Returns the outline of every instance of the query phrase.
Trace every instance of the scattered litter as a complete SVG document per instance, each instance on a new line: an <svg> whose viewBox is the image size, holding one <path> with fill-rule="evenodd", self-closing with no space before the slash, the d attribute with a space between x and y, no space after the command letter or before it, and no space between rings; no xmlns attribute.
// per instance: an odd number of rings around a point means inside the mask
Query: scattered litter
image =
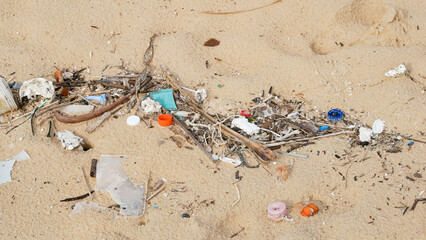
<svg viewBox="0 0 426 240"><path fill-rule="evenodd" d="M278 180L286 181L288 179L289 175L289 170L287 165L283 165L283 166L276 168L276 176Z"/></svg>
<svg viewBox="0 0 426 240"><path fill-rule="evenodd" d="M157 195L167 187L163 185L160 189L159 189L146 199L146 201L148 201Z"/></svg>
<svg viewBox="0 0 426 240"><path fill-rule="evenodd" d="M204 45L204 46L213 47L218 46L220 43L220 41L213 38L211 38L205 42Z"/></svg>
<svg viewBox="0 0 426 240"><path fill-rule="evenodd" d="M279 221L283 220L285 216L287 216L286 204L282 202L274 202L269 205L267 211L268 209L268 218L269 218L274 221Z"/></svg>
<svg viewBox="0 0 426 240"><path fill-rule="evenodd" d="M302 216L309 217L314 215L318 213L319 209L317 206L311 203L309 204L305 207L302 209L301 214Z"/></svg>
<svg viewBox="0 0 426 240"><path fill-rule="evenodd" d="M59 141L60 139L63 148L64 148L67 150L72 150L75 148L77 148L79 150L84 150L82 144L84 144L84 143L83 139L77 136L72 132L67 130L64 130L64 132L57 132L57 136Z"/></svg>
<svg viewBox="0 0 426 240"><path fill-rule="evenodd" d="M160 126L168 126L172 124L173 117L171 115L167 114L163 114L159 116L158 117L158 122Z"/></svg>
<svg viewBox="0 0 426 240"><path fill-rule="evenodd" d="M93 111L94 107L93 105L85 105L79 104L75 104L73 105L69 105L60 110L61 113L64 114L72 116L77 115L85 114L89 113Z"/></svg>
<svg viewBox="0 0 426 240"><path fill-rule="evenodd" d="M0 164L0 184L7 183L7 182L11 182L11 176L10 174L16 161L14 160L10 160L8 161L1 161Z"/></svg>
<svg viewBox="0 0 426 240"><path fill-rule="evenodd" d="M190 215L187 213L183 213L179 216L181 216L181 218L190 218Z"/></svg>
<svg viewBox="0 0 426 240"><path fill-rule="evenodd" d="M98 161L96 175L97 185L95 186L95 190L100 190L103 192L108 192L113 200L120 206L120 214L127 216L138 216L142 214L144 205L143 199L144 193L144 186L142 185L136 186L126 175L121 167L121 162L125 159L124 156L114 156L102 155Z"/></svg>
<svg viewBox="0 0 426 240"><path fill-rule="evenodd" d="M387 72L385 74L386 77L393 77L395 78L403 75L407 73L407 69L405 65L403 64L401 64L394 69L390 70Z"/></svg>
<svg viewBox="0 0 426 240"><path fill-rule="evenodd" d="M220 158L218 155L214 154L212 154L212 158L215 160L221 160L221 161L229 163L235 166L240 166L242 164L241 160L234 159L222 156Z"/></svg>
<svg viewBox="0 0 426 240"><path fill-rule="evenodd" d="M251 114L249 110L242 110L240 113L241 116L250 117L251 117Z"/></svg>
<svg viewBox="0 0 426 240"><path fill-rule="evenodd" d="M40 78L36 78L29 80L25 81L19 91L19 95L22 100L23 97L27 97L28 99L32 99L32 97L41 96L52 100L55 96L55 90L52 82L47 80L48 79Z"/></svg>
<svg viewBox="0 0 426 240"><path fill-rule="evenodd" d="M326 130L330 128L327 126L322 126L318 128L320 129L319 130L320 132Z"/></svg>
<svg viewBox="0 0 426 240"><path fill-rule="evenodd" d="M361 142L369 142L371 139L371 135L372 137L373 130L368 128L362 127L360 127L359 132L359 138Z"/></svg>
<svg viewBox="0 0 426 240"><path fill-rule="evenodd" d="M414 142L410 142L406 145L410 146L414 144Z"/></svg>
<svg viewBox="0 0 426 240"><path fill-rule="evenodd" d="M343 112L337 109L333 109L329 111L327 115L330 121L332 122L336 122L340 121L343 117L344 116Z"/></svg>
<svg viewBox="0 0 426 240"><path fill-rule="evenodd" d="M287 152L282 152L278 151L277 153L286 155L298 157L307 159L308 157L308 155L296 154L297 153Z"/></svg>
<svg viewBox="0 0 426 240"><path fill-rule="evenodd" d="M18 107L15 101L10 88L6 81L4 79L0 77L0 115L7 112L18 109Z"/></svg>
<svg viewBox="0 0 426 240"><path fill-rule="evenodd" d="M161 107L162 107L160 103L153 100L149 97L146 98L146 99L141 102L141 109L142 109L144 113L149 114L154 113L161 112Z"/></svg>
<svg viewBox="0 0 426 240"><path fill-rule="evenodd" d="M84 99L88 100L91 100L103 103L107 102L106 101L106 94L104 94L106 93L102 94L98 96L88 96Z"/></svg>
<svg viewBox="0 0 426 240"><path fill-rule="evenodd" d="M112 210L106 207L99 206L99 204L95 202L91 202L87 203L86 201L81 201L83 202L78 202L74 207L69 216L71 216L79 214L81 211L93 209L105 211L112 211ZM114 214L115 216L115 213Z"/></svg>
<svg viewBox="0 0 426 240"><path fill-rule="evenodd" d="M162 89L158 91L150 93L150 97L155 101L160 103L166 110L168 110L172 111L177 110L177 107L174 100L173 95L173 89Z"/></svg>
<svg viewBox="0 0 426 240"><path fill-rule="evenodd" d="M62 71L58 69L54 72L54 77L56 81L56 83L62 83L64 82L64 78L62 74Z"/></svg>
<svg viewBox="0 0 426 240"><path fill-rule="evenodd" d="M130 126L135 126L139 125L141 120L140 117L139 117L135 115L131 115L133 116L129 116L127 119L127 125Z"/></svg>
<svg viewBox="0 0 426 240"><path fill-rule="evenodd" d="M242 130L246 133L250 135L256 134L259 133L260 129L258 126L252 123L249 123L248 119L244 118L234 118L231 124L231 128L237 127L238 128Z"/></svg>
<svg viewBox="0 0 426 240"><path fill-rule="evenodd" d="M372 128L372 132L375 134L379 134L383 132L385 125L383 121L379 119L378 119L374 121Z"/></svg>
<svg viewBox="0 0 426 240"><path fill-rule="evenodd" d="M173 115L181 118L185 118L190 117L188 116L192 113L191 112L185 111L176 111L178 112L174 112Z"/></svg>

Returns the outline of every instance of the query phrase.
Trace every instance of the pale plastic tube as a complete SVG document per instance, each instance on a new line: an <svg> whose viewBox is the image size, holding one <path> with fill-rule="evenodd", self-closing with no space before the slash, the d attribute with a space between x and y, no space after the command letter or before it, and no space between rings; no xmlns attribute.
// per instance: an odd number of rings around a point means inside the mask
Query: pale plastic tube
<svg viewBox="0 0 426 240"><path fill-rule="evenodd" d="M273 202L275 203L271 203L268 207L268 218L269 218L274 221L280 221L286 216L287 216L286 204L282 202Z"/></svg>

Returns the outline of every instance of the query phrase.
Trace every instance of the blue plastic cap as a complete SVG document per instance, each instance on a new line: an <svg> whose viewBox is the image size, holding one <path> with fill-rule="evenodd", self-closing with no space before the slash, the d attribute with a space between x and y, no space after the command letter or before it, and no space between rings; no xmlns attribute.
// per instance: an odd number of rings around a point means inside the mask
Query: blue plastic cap
<svg viewBox="0 0 426 240"><path fill-rule="evenodd" d="M321 126L320 128L319 126L319 131L321 131L329 129L329 127L327 126Z"/></svg>
<svg viewBox="0 0 426 240"><path fill-rule="evenodd" d="M335 122L339 121L343 118L344 114L343 112L337 109L333 109L329 111L327 115L330 121Z"/></svg>
<svg viewBox="0 0 426 240"><path fill-rule="evenodd" d="M410 142L406 145L410 146L414 144L414 142Z"/></svg>

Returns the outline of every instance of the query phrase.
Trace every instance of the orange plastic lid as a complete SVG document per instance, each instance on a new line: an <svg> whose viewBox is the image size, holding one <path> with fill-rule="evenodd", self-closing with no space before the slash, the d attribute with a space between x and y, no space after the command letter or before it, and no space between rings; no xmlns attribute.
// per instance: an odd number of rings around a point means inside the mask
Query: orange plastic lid
<svg viewBox="0 0 426 240"><path fill-rule="evenodd" d="M158 121L159 125L163 126L167 126L171 125L172 121L172 116L168 114L163 114L158 117Z"/></svg>

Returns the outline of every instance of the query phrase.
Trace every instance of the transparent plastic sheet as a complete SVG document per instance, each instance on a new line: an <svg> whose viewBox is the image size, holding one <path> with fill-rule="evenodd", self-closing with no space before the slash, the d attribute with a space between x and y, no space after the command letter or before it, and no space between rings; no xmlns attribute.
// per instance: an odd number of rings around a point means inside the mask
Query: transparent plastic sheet
<svg viewBox="0 0 426 240"><path fill-rule="evenodd" d="M144 185L137 186L128 178L121 167L121 163L126 157L118 155L102 155L97 164L96 176L97 184L94 189L104 192L108 192L113 200L120 206L120 213L125 216L140 216L143 212L144 203L143 199L144 193Z"/></svg>

